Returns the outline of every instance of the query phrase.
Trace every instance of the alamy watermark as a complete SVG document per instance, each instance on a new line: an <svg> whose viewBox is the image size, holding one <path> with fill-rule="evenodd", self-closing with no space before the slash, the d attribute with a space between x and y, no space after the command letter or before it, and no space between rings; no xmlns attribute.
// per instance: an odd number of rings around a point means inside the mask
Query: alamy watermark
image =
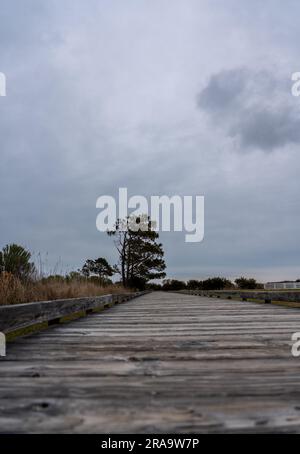
<svg viewBox="0 0 300 454"><path fill-rule="evenodd" d="M0 357L2 357L6 356L6 337L4 333L0 332Z"/></svg>
<svg viewBox="0 0 300 454"><path fill-rule="evenodd" d="M118 204L114 197L105 195L98 198L96 204L96 208L101 209L100 213L97 215L96 224L98 231L103 232L112 231L116 229L116 224L118 220L125 220L129 218L132 222L122 222L120 230L126 231L128 229L136 230L141 229L141 225L148 227L148 223L141 223L139 218L141 215L148 216L151 220L152 230L166 232L187 232L185 236L185 241L189 243L200 242L204 239L204 196L183 196L175 195L171 197L165 195L159 196L151 196L148 201L146 197L138 195L133 196L128 199L128 192L127 188L119 188Z"/></svg>
<svg viewBox="0 0 300 454"><path fill-rule="evenodd" d="M293 357L300 357L300 332L297 332L293 334L291 339L292 341L292 347L291 352Z"/></svg>
<svg viewBox="0 0 300 454"><path fill-rule="evenodd" d="M291 89L291 92L294 97L299 97L300 95L300 72L294 72L291 77L292 81L294 82Z"/></svg>
<svg viewBox="0 0 300 454"><path fill-rule="evenodd" d="M0 72L0 97L5 97L6 95L6 77L4 73Z"/></svg>

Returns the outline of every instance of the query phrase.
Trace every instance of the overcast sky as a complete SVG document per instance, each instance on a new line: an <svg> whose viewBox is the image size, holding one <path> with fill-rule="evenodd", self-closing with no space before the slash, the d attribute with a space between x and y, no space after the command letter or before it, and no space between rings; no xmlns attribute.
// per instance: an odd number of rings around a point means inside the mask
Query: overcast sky
<svg viewBox="0 0 300 454"><path fill-rule="evenodd" d="M300 278L300 213L299 209L300 141L300 99L291 95L291 73L300 70L300 4L298 0L150 0L0 0L0 70L7 76L7 97L0 97L0 243L1 247L10 242L23 244L36 254L40 252L50 271L58 261L61 267L69 270L81 267L86 258L105 256L113 263L116 259L111 239L96 230L96 199L101 195L116 195L119 187L127 187L130 195L205 195L205 237L202 243L186 244L183 234L165 233L161 235L165 250L169 277L192 278L221 275L233 278L242 274L264 280Z"/></svg>

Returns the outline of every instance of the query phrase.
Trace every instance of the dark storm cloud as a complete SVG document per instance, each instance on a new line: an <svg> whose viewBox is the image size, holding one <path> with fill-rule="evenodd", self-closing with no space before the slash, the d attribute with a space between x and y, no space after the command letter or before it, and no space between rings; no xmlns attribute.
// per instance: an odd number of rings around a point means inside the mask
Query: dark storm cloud
<svg viewBox="0 0 300 454"><path fill-rule="evenodd" d="M268 71L255 72L249 69L244 68L222 71L212 76L207 85L197 97L197 106L208 114L216 128L221 127L229 137L239 138L241 149L257 148L267 152L287 145L300 143L300 109L291 94L291 85L288 78L282 79Z"/></svg>
<svg viewBox="0 0 300 454"><path fill-rule="evenodd" d="M212 76L211 77L207 85L198 96L197 100L198 106L213 115L218 114L222 114L230 110L231 112L242 103L242 99L246 88L246 83L247 71L243 69L237 69L235 70L226 70Z"/></svg>
<svg viewBox="0 0 300 454"><path fill-rule="evenodd" d="M242 146L259 148L266 151L272 151L279 147L283 147L288 144L295 143L300 143L300 117L297 111L291 111L283 106L278 110L273 110L257 106L256 111L255 109L242 112L239 121L232 126L230 133L231 135L240 137Z"/></svg>

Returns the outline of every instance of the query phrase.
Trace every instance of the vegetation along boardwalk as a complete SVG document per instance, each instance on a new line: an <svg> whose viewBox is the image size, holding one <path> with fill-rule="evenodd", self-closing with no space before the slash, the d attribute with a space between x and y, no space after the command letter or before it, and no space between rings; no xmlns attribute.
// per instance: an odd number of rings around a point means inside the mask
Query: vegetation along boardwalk
<svg viewBox="0 0 300 454"><path fill-rule="evenodd" d="M291 356L291 334L300 330L300 310L268 305L208 298L189 295L158 292L146 295L99 313L22 338L8 344L7 357L0 360L0 427L2 433L23 432L109 433L132 432L189 432L193 433L212 432L300 432L300 359Z"/></svg>

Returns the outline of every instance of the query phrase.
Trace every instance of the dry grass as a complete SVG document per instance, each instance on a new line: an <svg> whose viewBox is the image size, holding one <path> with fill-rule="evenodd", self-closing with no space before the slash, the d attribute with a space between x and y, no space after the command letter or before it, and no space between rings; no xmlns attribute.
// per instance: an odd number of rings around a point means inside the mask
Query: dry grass
<svg viewBox="0 0 300 454"><path fill-rule="evenodd" d="M101 286L92 282L90 282L84 279L67 281L63 279L50 281L52 280L43 279L31 282L24 283L9 273L0 273L0 305L7 305L38 301L43 301L81 297L88 297L97 296L114 293L124 293L129 292L119 285L115 285Z"/></svg>

